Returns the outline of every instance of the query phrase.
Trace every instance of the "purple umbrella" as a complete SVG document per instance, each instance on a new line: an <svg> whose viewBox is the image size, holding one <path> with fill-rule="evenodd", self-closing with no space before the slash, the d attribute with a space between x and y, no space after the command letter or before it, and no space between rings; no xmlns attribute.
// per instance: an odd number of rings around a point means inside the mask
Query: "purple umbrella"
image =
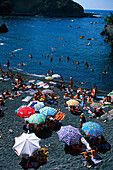
<svg viewBox="0 0 113 170"><path fill-rule="evenodd" d="M57 133L59 137L59 140L63 142L68 145L80 144L81 138L82 136L78 129L73 127L69 125L70 126L62 126L61 128Z"/></svg>

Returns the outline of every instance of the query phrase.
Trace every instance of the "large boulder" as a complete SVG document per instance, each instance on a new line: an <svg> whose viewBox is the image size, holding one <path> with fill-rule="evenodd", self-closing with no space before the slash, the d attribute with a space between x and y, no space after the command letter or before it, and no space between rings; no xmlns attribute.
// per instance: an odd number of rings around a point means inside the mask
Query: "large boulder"
<svg viewBox="0 0 113 170"><path fill-rule="evenodd" d="M3 25L0 25L0 33L7 33L8 31L8 29L6 25L5 24L1 24Z"/></svg>

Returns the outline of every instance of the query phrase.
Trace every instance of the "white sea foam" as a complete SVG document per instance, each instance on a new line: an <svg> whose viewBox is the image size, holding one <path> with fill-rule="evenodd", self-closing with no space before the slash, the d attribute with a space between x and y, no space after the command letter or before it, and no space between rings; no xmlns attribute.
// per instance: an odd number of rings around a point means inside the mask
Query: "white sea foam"
<svg viewBox="0 0 113 170"><path fill-rule="evenodd" d="M38 77L47 77L44 75L40 75L27 73L27 75Z"/></svg>

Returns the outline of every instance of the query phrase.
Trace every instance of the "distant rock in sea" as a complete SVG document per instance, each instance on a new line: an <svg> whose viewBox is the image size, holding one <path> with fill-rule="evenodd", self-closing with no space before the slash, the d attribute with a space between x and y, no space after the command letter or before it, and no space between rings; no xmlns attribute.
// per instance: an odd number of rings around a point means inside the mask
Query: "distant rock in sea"
<svg viewBox="0 0 113 170"><path fill-rule="evenodd" d="M0 3L0 14L5 15L5 14L18 15L32 15L36 14L41 16L50 17L84 17L84 10L82 6L72 0L1 0Z"/></svg>
<svg viewBox="0 0 113 170"><path fill-rule="evenodd" d="M6 25L5 24L1 24L3 25L0 25L0 33L7 33L8 31L8 29Z"/></svg>

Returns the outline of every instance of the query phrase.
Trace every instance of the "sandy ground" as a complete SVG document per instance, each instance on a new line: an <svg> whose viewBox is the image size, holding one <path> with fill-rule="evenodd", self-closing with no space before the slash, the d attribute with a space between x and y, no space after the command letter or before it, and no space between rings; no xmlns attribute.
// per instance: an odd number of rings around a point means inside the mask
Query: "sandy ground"
<svg viewBox="0 0 113 170"><path fill-rule="evenodd" d="M3 170L19 170L23 169L21 165L20 164L21 160L12 149L12 148L14 144L14 139L19 136L24 132L23 127L24 123L24 119L23 119L16 115L15 110L21 105L27 103L22 102L22 99L28 95L30 95L25 93L20 96L14 99L15 100L6 99L6 103L5 106L1 106L1 107L5 113L5 117L0 117L0 129L2 136L0 140L0 169ZM47 169L48 170L63 170L86 169L88 169L82 165L81 159L84 157L80 155L74 156L65 153L64 148L64 143L63 143L59 141L57 133L54 131L49 135L46 134L46 139L42 138L41 143L42 148L46 145L50 144L49 151L49 161L44 165L39 167L39 169L43 170ZM113 169L113 125L112 127L113 120L107 120L106 122L103 120L95 118L96 119L92 119L87 116L86 115L86 120L89 121L97 122L98 123L103 127L104 131L104 136L107 141L111 144L111 150L106 152L107 153L102 153L98 154L103 158L103 163L91 169L100 169L109 170ZM64 104L63 94L59 89L55 88L55 93L61 97L58 101L58 105L55 105L54 108L59 108L62 112L66 114L66 116L62 122L63 125L71 125L75 127L79 128L80 124L80 120L79 115L73 115L64 107L63 102ZM12 86L10 81L6 81L8 82L4 82L0 83L0 93L5 91L7 89L11 90ZM34 79L33 77L31 78L27 76L23 76L28 82L28 79ZM9 129L13 129L13 133L9 133ZM86 137L85 136L81 130L80 130L84 137ZM75 85L73 89L76 89ZM67 83L66 87L69 84Z"/></svg>

